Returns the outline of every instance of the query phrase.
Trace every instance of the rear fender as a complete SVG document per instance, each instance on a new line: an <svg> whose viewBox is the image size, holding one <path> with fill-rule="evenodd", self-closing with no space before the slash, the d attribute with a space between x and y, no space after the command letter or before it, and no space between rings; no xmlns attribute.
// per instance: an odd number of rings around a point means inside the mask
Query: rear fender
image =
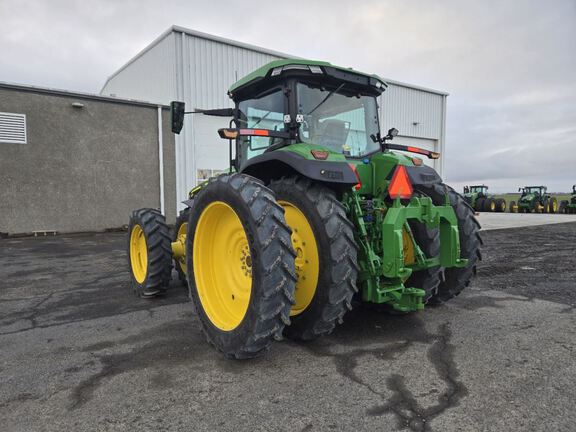
<svg viewBox="0 0 576 432"><path fill-rule="evenodd" d="M334 186L339 189L348 189L358 183L358 179L349 164L345 162L312 160L303 157L295 153L286 151L276 151L263 154L250 159L241 167L240 172L254 177L260 179L266 183L273 179L296 174L306 177L314 181L328 184Z"/></svg>

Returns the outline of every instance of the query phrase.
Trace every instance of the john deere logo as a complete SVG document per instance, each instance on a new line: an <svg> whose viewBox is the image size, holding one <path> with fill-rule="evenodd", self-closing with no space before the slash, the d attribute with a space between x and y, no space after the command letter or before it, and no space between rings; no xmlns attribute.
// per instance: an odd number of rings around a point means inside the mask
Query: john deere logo
<svg viewBox="0 0 576 432"><path fill-rule="evenodd" d="M343 173L340 171L325 170L321 170L320 173L322 176L328 179L341 180L343 179Z"/></svg>

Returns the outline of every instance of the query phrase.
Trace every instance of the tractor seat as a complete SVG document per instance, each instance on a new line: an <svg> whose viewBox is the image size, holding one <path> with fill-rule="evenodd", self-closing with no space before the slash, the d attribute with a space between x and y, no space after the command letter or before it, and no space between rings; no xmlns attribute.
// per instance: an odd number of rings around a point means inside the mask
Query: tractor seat
<svg viewBox="0 0 576 432"><path fill-rule="evenodd" d="M314 142L322 146L330 148L340 153L342 152L342 147L346 142L348 134L348 130L344 121L333 119L327 119L320 123L320 131L315 138Z"/></svg>

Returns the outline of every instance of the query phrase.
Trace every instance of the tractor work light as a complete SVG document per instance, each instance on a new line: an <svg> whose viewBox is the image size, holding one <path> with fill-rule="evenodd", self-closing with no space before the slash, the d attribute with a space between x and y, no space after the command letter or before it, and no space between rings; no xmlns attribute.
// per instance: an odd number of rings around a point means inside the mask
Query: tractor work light
<svg viewBox="0 0 576 432"><path fill-rule="evenodd" d="M290 70L298 70L309 71L314 74L323 74L323 71L321 67L316 65L310 65L292 64L290 65L280 66L273 69L270 76L274 77L280 75L282 72Z"/></svg>
<svg viewBox="0 0 576 432"><path fill-rule="evenodd" d="M311 153L314 158L318 160L325 160L328 158L329 154L329 152L328 151L318 150L311 150Z"/></svg>
<svg viewBox="0 0 576 432"><path fill-rule="evenodd" d="M234 129L219 129L218 132L220 137L222 138L229 139L233 139L237 138L238 134L238 130Z"/></svg>
<svg viewBox="0 0 576 432"><path fill-rule="evenodd" d="M393 199L399 198L404 199L410 199L413 193L413 188L409 179L405 166L399 165L396 169L394 173L388 189L389 196Z"/></svg>

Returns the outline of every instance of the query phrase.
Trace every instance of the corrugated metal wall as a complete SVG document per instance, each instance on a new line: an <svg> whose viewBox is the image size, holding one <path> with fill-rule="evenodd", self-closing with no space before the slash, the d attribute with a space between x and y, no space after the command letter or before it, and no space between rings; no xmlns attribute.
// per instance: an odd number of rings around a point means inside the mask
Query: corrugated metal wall
<svg viewBox="0 0 576 432"><path fill-rule="evenodd" d="M108 95L163 104L167 104L176 97L176 75L177 77L175 58L175 33L170 33L156 44L133 60L109 78L100 93L104 95Z"/></svg>
<svg viewBox="0 0 576 432"><path fill-rule="evenodd" d="M177 83L177 99L185 101L188 107L206 109L232 107L233 105L227 94L229 87L239 79L265 64L280 57L237 46L230 45L183 32L175 33L176 59L177 70L182 72ZM177 175L177 195L183 201L189 190L197 184L200 172L208 170L222 170L228 167L228 142L219 138L216 132L218 128L228 127L229 119L209 117L196 114L187 116L182 134L176 139Z"/></svg>
<svg viewBox="0 0 576 432"><path fill-rule="evenodd" d="M441 136L442 120L442 112L443 96L441 95L410 88L400 86L390 83L388 89L381 95L381 115L383 127L387 129L392 127L396 127L402 136L423 138L439 140Z"/></svg>

